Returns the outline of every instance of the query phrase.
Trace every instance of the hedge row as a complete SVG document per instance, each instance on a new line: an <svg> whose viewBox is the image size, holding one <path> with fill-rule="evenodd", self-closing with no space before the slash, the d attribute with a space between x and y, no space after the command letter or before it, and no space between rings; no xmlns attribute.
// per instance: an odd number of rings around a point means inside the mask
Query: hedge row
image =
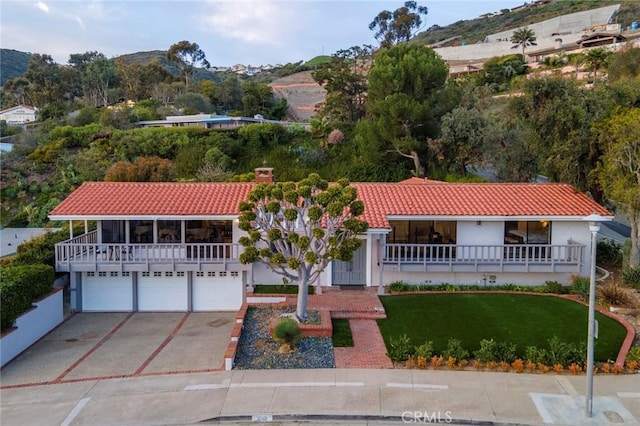
<svg viewBox="0 0 640 426"><path fill-rule="evenodd" d="M36 265L27 265L5 266L0 269L0 332L12 327L17 317L29 309L32 305L32 301L52 291L53 284L55 277L54 268L48 265L38 264Z"/></svg>

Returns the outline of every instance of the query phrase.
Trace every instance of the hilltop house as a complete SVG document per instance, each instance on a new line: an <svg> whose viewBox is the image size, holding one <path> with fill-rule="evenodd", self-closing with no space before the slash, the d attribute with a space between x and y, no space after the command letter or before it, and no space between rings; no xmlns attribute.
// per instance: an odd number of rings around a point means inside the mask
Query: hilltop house
<svg viewBox="0 0 640 426"><path fill-rule="evenodd" d="M589 275L590 231L583 218L594 212L609 218L611 213L569 185L561 184L472 183L460 184L412 179L401 183L355 183L359 196L365 203L364 219L369 223L369 231L361 237L365 242L350 262L334 261L322 274L318 284L324 286L349 285L382 286L399 279L412 283L493 284L516 283L526 285L543 284L547 279L567 283L572 275ZM238 309L245 299L245 287L261 283L281 283L281 278L260 265L243 265L237 260L241 251L238 241L242 233L237 226L238 202L245 199L255 183L164 183L86 182L50 213L51 220L97 221L97 230L84 233L56 245L56 270L70 273L72 308L78 311L202 311ZM272 168L257 169L257 179L271 180Z"/></svg>
<svg viewBox="0 0 640 426"><path fill-rule="evenodd" d="M37 120L37 108L30 106L22 105L18 105L0 111L0 120L6 121L8 125L20 125L29 123Z"/></svg>

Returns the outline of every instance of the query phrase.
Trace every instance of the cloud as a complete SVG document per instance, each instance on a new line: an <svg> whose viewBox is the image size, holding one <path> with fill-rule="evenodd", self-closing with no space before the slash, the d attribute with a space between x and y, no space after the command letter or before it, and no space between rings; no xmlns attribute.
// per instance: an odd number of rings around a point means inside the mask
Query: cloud
<svg viewBox="0 0 640 426"><path fill-rule="evenodd" d="M215 33L220 36L233 38L247 42L276 45L281 45L288 41L289 35L296 30L297 24L293 10L295 3L270 0L257 1L247 0L229 2L217 0L205 2L207 12L201 21L206 31Z"/></svg>
<svg viewBox="0 0 640 426"><path fill-rule="evenodd" d="M42 1L38 1L36 4L36 7L40 10L46 13L49 13L49 8L47 4L46 3Z"/></svg>

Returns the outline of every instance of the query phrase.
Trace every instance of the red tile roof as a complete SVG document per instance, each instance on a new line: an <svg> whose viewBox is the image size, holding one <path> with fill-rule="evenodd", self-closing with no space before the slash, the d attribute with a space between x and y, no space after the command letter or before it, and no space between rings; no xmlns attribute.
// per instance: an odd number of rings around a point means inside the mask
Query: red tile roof
<svg viewBox="0 0 640 426"><path fill-rule="evenodd" d="M387 216L468 216L472 217L485 216L511 217L516 216L536 216L545 217L564 216L583 217L595 212L604 216L611 216L611 213L584 194L565 184L488 183L407 184L401 185L390 183L355 183L359 197L365 204L364 220L368 222L371 228L389 228Z"/></svg>
<svg viewBox="0 0 640 426"><path fill-rule="evenodd" d="M249 191L254 187L254 183L154 183L132 182L85 182L81 186L50 212L50 216L95 216L152 215L159 216L220 215L239 215L238 203L246 198Z"/></svg>
<svg viewBox="0 0 640 426"><path fill-rule="evenodd" d="M354 183L360 197L365 203L364 218L372 228L389 228L387 216L442 216L475 217L488 216L511 217L559 217L564 216L583 217L595 212L606 217L612 214L584 194L565 184L487 183L406 184L390 183ZM245 198L255 183L176 183L92 182L82 185L49 214L54 220L82 216L182 216L205 215L217 216L238 215L238 203Z"/></svg>

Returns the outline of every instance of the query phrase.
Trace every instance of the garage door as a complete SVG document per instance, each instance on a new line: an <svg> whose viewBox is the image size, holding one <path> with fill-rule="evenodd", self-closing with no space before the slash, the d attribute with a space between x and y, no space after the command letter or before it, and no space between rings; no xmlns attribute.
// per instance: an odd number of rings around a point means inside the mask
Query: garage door
<svg viewBox="0 0 640 426"><path fill-rule="evenodd" d="M194 311L238 310L241 306L243 302L243 285L241 273L236 271L230 272L198 272L194 273L193 282L193 295L192 306Z"/></svg>
<svg viewBox="0 0 640 426"><path fill-rule="evenodd" d="M188 311L188 293L186 272L146 272L139 275L138 282L138 311Z"/></svg>
<svg viewBox="0 0 640 426"><path fill-rule="evenodd" d="M89 272L83 273L82 282L82 311L133 311L133 299L132 280L130 273L112 272Z"/></svg>

